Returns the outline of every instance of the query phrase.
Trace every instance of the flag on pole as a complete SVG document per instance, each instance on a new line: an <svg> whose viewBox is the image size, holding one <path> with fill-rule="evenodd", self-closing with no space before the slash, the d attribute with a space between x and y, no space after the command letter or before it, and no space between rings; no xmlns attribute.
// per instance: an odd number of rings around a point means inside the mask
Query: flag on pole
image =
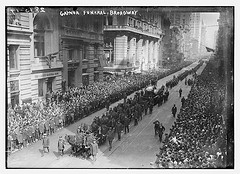
<svg viewBox="0 0 240 174"><path fill-rule="evenodd" d="M207 47L206 48L207 52L214 52L215 50L211 48Z"/></svg>

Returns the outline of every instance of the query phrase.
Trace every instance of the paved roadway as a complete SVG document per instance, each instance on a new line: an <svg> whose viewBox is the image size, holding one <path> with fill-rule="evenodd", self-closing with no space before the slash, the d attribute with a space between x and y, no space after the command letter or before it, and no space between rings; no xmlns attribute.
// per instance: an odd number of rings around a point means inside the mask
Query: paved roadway
<svg viewBox="0 0 240 174"><path fill-rule="evenodd" d="M112 152L108 150L108 143L100 146L96 162L92 162L91 160L85 160L75 157L69 156L69 149L63 157L59 157L57 151L57 143L59 135L74 134L79 124L84 123L90 124L95 116L100 116L107 110L103 109L69 126L58 131L54 134L50 136L50 153L46 153L42 157L42 142L40 141L20 151L14 153L9 156L7 160L7 166L11 168L151 168L150 162L155 160L156 158L155 154L159 152L160 143L158 137L154 136L153 122L157 119L164 125L166 129L167 134L175 119L171 116L171 109L174 103L180 111L181 104L178 92L179 88L181 87L183 91L182 96L187 96L191 88L191 87L184 85L184 80L170 90L169 100L166 103L159 107L155 106L152 115L149 114L143 117L143 120L139 122L138 126L133 126L131 123L130 129L130 133L122 135L122 140L117 142L117 138L114 139ZM158 81L157 86L160 87L175 76L183 72L183 70L181 70ZM198 71L197 73L201 73L205 66L204 64ZM122 100L110 105L112 107L123 101ZM198 64L194 63L188 67L194 67ZM66 149L71 148L67 144ZM133 94L127 97L133 97Z"/></svg>

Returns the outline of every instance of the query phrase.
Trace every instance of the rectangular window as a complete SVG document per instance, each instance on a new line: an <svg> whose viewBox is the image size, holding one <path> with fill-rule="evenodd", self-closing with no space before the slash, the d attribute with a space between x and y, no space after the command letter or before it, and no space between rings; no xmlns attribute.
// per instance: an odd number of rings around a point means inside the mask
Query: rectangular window
<svg viewBox="0 0 240 174"><path fill-rule="evenodd" d="M96 59L98 54L98 52L97 54L98 50L98 46L96 45L94 45L94 55Z"/></svg>
<svg viewBox="0 0 240 174"><path fill-rule="evenodd" d="M38 82L38 96L41 97L43 96L43 89L44 79L39 79Z"/></svg>
<svg viewBox="0 0 240 174"><path fill-rule="evenodd" d="M87 69L82 69L82 73L85 74L83 73L87 73Z"/></svg>
<svg viewBox="0 0 240 174"><path fill-rule="evenodd" d="M67 60L73 60L74 58L74 49L70 49L69 52L69 59Z"/></svg>
<svg viewBox="0 0 240 174"><path fill-rule="evenodd" d="M88 75L84 75L83 77L82 75L82 80L83 86L87 86L89 83L89 76Z"/></svg>
<svg viewBox="0 0 240 174"><path fill-rule="evenodd" d="M48 78L47 83L47 92L51 92L50 93L53 91L52 88L53 79L55 78Z"/></svg>
<svg viewBox="0 0 240 174"><path fill-rule="evenodd" d="M10 81L10 92L14 92L19 91L19 81L17 80L13 80L15 81Z"/></svg>
<svg viewBox="0 0 240 174"><path fill-rule="evenodd" d="M112 16L108 16L108 25L113 25L113 17Z"/></svg>
<svg viewBox="0 0 240 174"><path fill-rule="evenodd" d="M93 28L95 32L98 32L99 30L99 25L98 21L94 21Z"/></svg>
<svg viewBox="0 0 240 174"><path fill-rule="evenodd" d="M34 56L36 57L40 56L44 56L45 52L44 47L44 34L42 33L36 33L34 36Z"/></svg>
<svg viewBox="0 0 240 174"><path fill-rule="evenodd" d="M11 8L8 8L7 10L8 16L7 14L8 20L8 24L14 25L18 25L21 26L20 19L20 13L18 13L15 9Z"/></svg>
<svg viewBox="0 0 240 174"><path fill-rule="evenodd" d="M18 69L17 62L18 64L18 46L16 45L10 45L9 48L9 59L10 69Z"/></svg>
<svg viewBox="0 0 240 174"><path fill-rule="evenodd" d="M83 59L87 59L87 53L86 55L87 51L87 46L85 45L83 45L83 53L82 51L83 55Z"/></svg>
<svg viewBox="0 0 240 174"><path fill-rule="evenodd" d="M11 93L11 104L14 108L16 105L17 104L19 104L19 92L14 92L16 93Z"/></svg>
<svg viewBox="0 0 240 174"><path fill-rule="evenodd" d="M99 73L94 73L94 82L100 81L99 80Z"/></svg>

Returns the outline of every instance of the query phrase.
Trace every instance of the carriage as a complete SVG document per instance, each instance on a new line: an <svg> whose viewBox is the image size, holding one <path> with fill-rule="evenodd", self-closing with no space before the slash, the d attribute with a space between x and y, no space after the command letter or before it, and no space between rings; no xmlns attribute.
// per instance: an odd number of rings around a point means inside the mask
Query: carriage
<svg viewBox="0 0 240 174"><path fill-rule="evenodd" d="M86 159L90 157L91 156L91 152L90 147L91 149L91 142L92 144L95 139L97 142L97 138L93 133L87 132L82 132L72 135L66 135L65 138L66 142L68 142L71 146L71 153L72 155L77 157L80 156L84 159Z"/></svg>
<svg viewBox="0 0 240 174"><path fill-rule="evenodd" d="M159 89L157 89L156 86L148 86L146 89L146 91L143 97L143 100L148 101L149 101L150 98L153 98L153 103L155 106L158 102L159 100L159 97L163 97L164 93L165 86L164 85Z"/></svg>

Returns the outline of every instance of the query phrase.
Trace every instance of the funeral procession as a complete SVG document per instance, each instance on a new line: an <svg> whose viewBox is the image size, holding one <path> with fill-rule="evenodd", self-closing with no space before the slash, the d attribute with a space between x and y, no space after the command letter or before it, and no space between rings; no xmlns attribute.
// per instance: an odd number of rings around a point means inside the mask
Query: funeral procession
<svg viewBox="0 0 240 174"><path fill-rule="evenodd" d="M152 6L90 7L77 6L69 7L23 6L5 6L6 20L6 42L5 75L6 79L5 122L5 169L56 169L60 168L81 169L159 169L234 169L234 84L233 80L234 40L234 6L215 7L187 6Z"/></svg>

